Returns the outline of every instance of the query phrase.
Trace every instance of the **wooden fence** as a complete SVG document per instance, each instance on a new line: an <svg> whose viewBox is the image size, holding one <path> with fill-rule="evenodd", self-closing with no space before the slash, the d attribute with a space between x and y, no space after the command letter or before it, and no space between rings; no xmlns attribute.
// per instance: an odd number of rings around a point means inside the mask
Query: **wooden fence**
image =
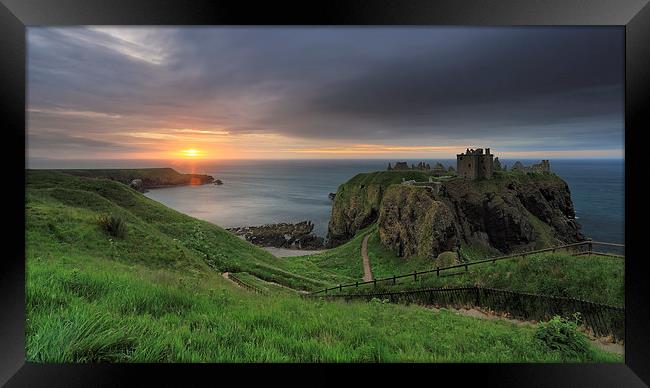
<svg viewBox="0 0 650 388"><path fill-rule="evenodd" d="M524 320L545 321L557 315L570 319L574 318L574 313L579 313L580 322L596 336L611 336L616 340L624 339L624 331L625 312L624 308L591 302L579 299L558 297L473 286L451 288L427 288L416 290L388 292L373 292L361 294L311 295L311 297L320 297L330 300L334 299L357 300L387 299L393 303L408 303L438 306L471 307L478 307L498 313L507 313L509 317Z"/></svg>
<svg viewBox="0 0 650 388"><path fill-rule="evenodd" d="M463 274L469 271L469 267L489 263L495 263L498 261L510 259L521 259L534 254L562 251L569 251L573 256L592 255L605 256L624 259L624 254L610 253L599 251L594 251L594 246L624 250L624 245L588 240L586 241L569 244L538 250L518 253L481 260L463 263L445 267L438 267L434 269L413 272L408 274L394 275L390 277L352 283L344 284L312 292L309 295L319 294L337 290L340 292L346 288L353 287L357 288L360 286L371 284L376 287L379 282L383 285L395 285L399 279L408 278L412 277L415 281L419 276L436 274L436 276L451 276ZM449 272L455 269L465 269L461 272Z"/></svg>

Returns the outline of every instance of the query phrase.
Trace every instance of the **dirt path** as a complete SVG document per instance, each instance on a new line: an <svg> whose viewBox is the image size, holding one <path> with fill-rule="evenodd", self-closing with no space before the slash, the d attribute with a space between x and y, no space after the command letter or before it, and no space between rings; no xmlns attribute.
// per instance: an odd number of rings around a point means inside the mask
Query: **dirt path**
<svg viewBox="0 0 650 388"><path fill-rule="evenodd" d="M373 280L373 276L372 271L370 266L370 262L367 250L369 235L367 235L363 238L361 249L361 253L363 260L363 264L364 272L363 281L369 281Z"/></svg>
<svg viewBox="0 0 650 388"><path fill-rule="evenodd" d="M535 327L537 323L513 319L490 314L474 308L468 309L447 307L446 309L454 312L458 314L482 319L506 321L521 326ZM612 352L624 355L624 345L610 342L602 338L595 338L589 335L588 336L590 342L600 349L608 352ZM433 306L424 306L435 311L440 311L440 309Z"/></svg>

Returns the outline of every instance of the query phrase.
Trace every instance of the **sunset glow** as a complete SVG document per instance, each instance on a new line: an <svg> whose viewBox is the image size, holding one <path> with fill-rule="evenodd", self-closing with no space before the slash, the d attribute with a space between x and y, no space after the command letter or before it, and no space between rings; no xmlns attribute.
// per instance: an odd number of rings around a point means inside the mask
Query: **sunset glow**
<svg viewBox="0 0 650 388"><path fill-rule="evenodd" d="M134 28L104 27L28 28L28 70L27 132L30 160L43 160L91 159L211 160L234 159L346 159L452 158L469 147L490 146L505 157L574 158L624 157L622 57L610 54L623 50L623 30L594 28L523 29L393 28L347 29L317 28Z"/></svg>
<svg viewBox="0 0 650 388"><path fill-rule="evenodd" d="M186 150L182 150L181 152L183 156L191 158L195 158L203 156L205 154L201 151L196 149L184 149Z"/></svg>

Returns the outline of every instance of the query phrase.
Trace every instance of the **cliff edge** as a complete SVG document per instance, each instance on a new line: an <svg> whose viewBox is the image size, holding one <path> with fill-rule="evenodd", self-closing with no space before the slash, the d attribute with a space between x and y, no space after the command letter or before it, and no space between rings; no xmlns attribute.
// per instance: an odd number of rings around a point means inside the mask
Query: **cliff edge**
<svg viewBox="0 0 650 388"><path fill-rule="evenodd" d="M524 249L535 249L563 243L568 243L585 240L576 221L569 187L560 177L551 173L498 173L490 180L474 180L458 179L418 184L401 184L402 176L379 179L379 175L395 174L393 171L357 176L339 188L333 206L328 235L332 246L348 239L358 230L374 222L378 223L379 234L383 245L402 256L436 257L439 253L452 249L458 244L507 253ZM368 181L384 181L384 184L366 185L358 183ZM428 179L414 179L420 182Z"/></svg>

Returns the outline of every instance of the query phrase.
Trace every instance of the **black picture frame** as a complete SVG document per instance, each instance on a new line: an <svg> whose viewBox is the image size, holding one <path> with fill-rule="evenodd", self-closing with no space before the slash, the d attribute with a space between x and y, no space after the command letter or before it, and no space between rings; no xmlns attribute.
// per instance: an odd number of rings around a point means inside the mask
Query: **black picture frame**
<svg viewBox="0 0 650 388"><path fill-rule="evenodd" d="M5 227L0 279L0 383L18 387L59 386L114 386L137 382L187 385L196 378L203 378L212 385L256 377L270 381L276 376L281 383L292 380L302 382L294 373L307 371L307 378L323 382L327 379L349 383L356 377L366 382L392 375L407 383L417 375L443 384L443 374L452 377L455 385L475 380L483 385L516 386L643 386L650 383L650 310L645 298L649 295L647 261L642 255L647 205L643 202L643 180L647 175L642 159L646 153L642 139L643 131L649 129L650 73L650 7L647 0L583 0L429 1L421 0L333 1L289 3L232 1L134 0L0 0L0 93L5 149L3 153L5 193L11 202L4 205ZM626 324L625 364L457 364L343 365L129 364L37 364L25 362L25 297L24 172L25 166L26 26L53 25L110 25L495 25L575 25L625 25L626 46L625 127L625 188L626 262L625 266ZM250 367L255 367L259 373L246 373ZM345 378L338 372L351 372Z"/></svg>

